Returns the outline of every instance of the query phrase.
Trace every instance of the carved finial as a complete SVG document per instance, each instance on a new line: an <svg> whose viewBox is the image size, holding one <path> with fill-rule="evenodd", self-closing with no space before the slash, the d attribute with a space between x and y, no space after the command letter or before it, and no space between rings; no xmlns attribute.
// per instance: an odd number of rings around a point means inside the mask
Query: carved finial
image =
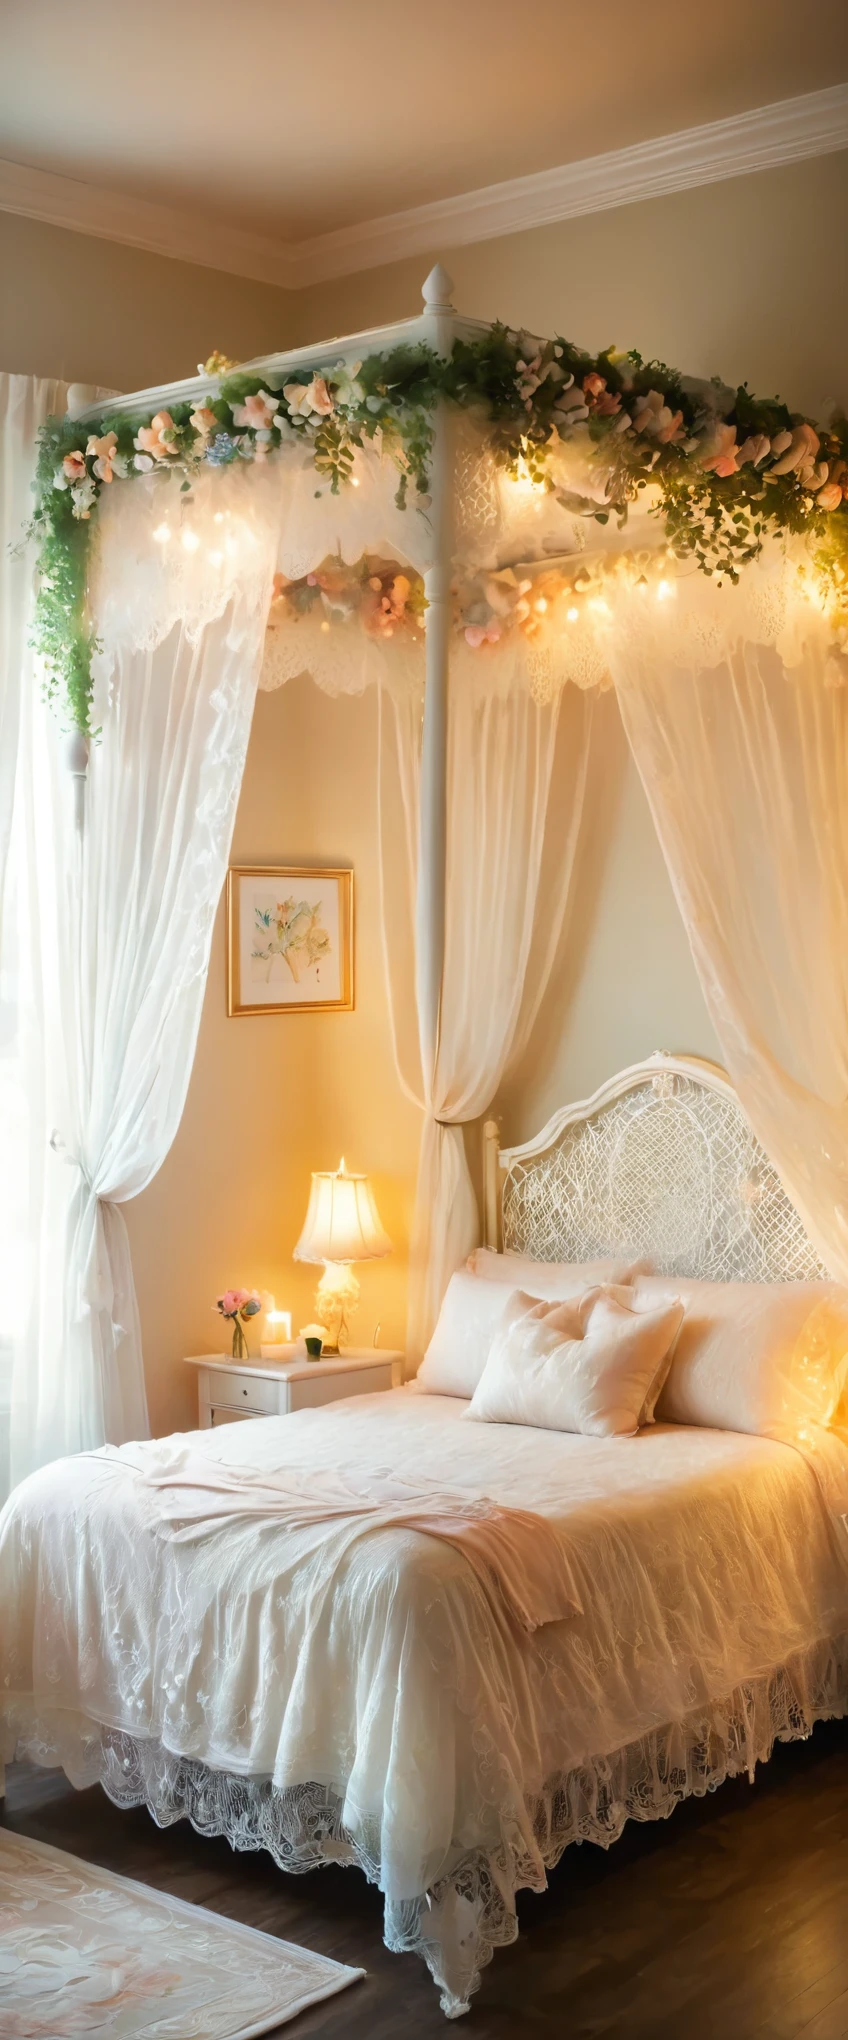
<svg viewBox="0 0 848 2040"><path fill-rule="evenodd" d="M430 310L453 311L451 296L453 288L453 281L441 264L437 263L431 270L422 287L422 295L425 306Z"/></svg>
<svg viewBox="0 0 848 2040"><path fill-rule="evenodd" d="M96 403L98 396L98 386L93 384L73 383L68 387L66 401L66 414L70 419L75 420L88 409Z"/></svg>

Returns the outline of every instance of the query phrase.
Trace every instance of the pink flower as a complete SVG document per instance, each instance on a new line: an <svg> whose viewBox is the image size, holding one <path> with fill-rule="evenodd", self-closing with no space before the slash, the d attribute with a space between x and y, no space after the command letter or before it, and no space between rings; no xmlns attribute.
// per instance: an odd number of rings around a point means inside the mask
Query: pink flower
<svg viewBox="0 0 848 2040"><path fill-rule="evenodd" d="M134 439L134 445L141 452L151 456L156 460L166 460L174 455L175 449L171 441L174 429L173 421L169 412L161 411L154 415L150 427L141 427Z"/></svg>
<svg viewBox="0 0 848 2040"><path fill-rule="evenodd" d="M637 397L632 416L633 427L639 433L656 440L658 444L674 444L682 437L683 416L681 411L672 412L660 391L653 390Z"/></svg>
<svg viewBox="0 0 848 2040"><path fill-rule="evenodd" d="M843 493L839 482L829 481L818 490L816 499L818 507L824 511L830 512L836 510L841 504Z"/></svg>
<svg viewBox="0 0 848 2040"><path fill-rule="evenodd" d="M75 450L64 456L62 463L62 470L66 479L70 483L84 479L86 475L86 467L85 456L81 450Z"/></svg>
<svg viewBox="0 0 848 2040"><path fill-rule="evenodd" d="M500 639L501 633L500 625L493 620L486 625L470 625L465 628L465 639L472 648L479 648L485 643L495 643Z"/></svg>
<svg viewBox="0 0 848 2040"><path fill-rule="evenodd" d="M266 391L246 396L244 403L233 407L233 418L236 425L243 427L250 427L256 430L265 429L273 425L280 400Z"/></svg>
<svg viewBox="0 0 848 2040"><path fill-rule="evenodd" d="M117 445L117 436L114 431L101 438L94 436L89 437L86 449L87 456L94 456L94 473L103 483L111 483L113 476L113 466Z"/></svg>
<svg viewBox="0 0 848 2040"><path fill-rule="evenodd" d="M739 450L736 444L736 427L725 423L717 422L713 431L702 444L700 464L705 471L712 472L719 478L728 478L738 471Z"/></svg>
<svg viewBox="0 0 848 2040"><path fill-rule="evenodd" d="M233 1315L238 1307L238 1293L228 1288L218 1300L217 1307L221 1313L227 1316Z"/></svg>

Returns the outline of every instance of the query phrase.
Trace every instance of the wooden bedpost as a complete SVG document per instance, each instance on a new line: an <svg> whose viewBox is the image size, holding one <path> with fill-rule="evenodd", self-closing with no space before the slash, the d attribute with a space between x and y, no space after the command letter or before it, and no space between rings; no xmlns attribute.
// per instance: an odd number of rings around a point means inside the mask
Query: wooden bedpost
<svg viewBox="0 0 848 2040"><path fill-rule="evenodd" d="M430 490L431 498L432 564L425 574L425 694L420 781L419 861L416 908L416 984L420 1042L425 1090L429 1088L438 1050L446 916L448 693L451 620L454 470L451 421L448 405L440 404L435 415ZM450 356L455 332L455 313L451 301L452 281L440 265L433 267L422 288L428 344L442 357Z"/></svg>

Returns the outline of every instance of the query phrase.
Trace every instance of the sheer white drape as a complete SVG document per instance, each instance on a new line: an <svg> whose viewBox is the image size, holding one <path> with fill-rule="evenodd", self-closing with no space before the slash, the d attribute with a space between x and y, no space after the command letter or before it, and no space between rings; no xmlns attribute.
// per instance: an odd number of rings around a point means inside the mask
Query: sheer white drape
<svg viewBox="0 0 848 2040"><path fill-rule="evenodd" d="M501 694L490 690L484 658L473 675L451 685L449 713L446 937L438 1044L433 1066L422 1071L414 1011L414 902L416 883L420 707L412 694L382 693L380 795L382 893L387 973L399 1072L405 1088L424 1111L410 1266L408 1353L414 1365L425 1347L450 1275L478 1239L478 1210L461 1128L486 1111L507 1068L525 1047L555 960L563 926L582 807L594 695L569 687L542 705L523 685Z"/></svg>
<svg viewBox="0 0 848 2040"><path fill-rule="evenodd" d="M261 656L264 612L236 598L190 642L178 625L152 650L118 649L100 660L94 714L103 736L91 747L84 827L78 831L55 724L32 696L23 764L28 815L28 974L41 1067L33 1076L45 1106L32 1179L40 1188L38 1271L28 1326L18 1343L12 1397L12 1480L60 1453L145 1435L148 1429L138 1317L122 1203L141 1192L161 1165L177 1130L187 1091L206 980L213 921L227 862Z"/></svg>
<svg viewBox="0 0 848 2040"><path fill-rule="evenodd" d="M710 668L667 657L659 635L651 659L616 651L615 666L623 718L649 800L712 1019L739 1096L827 1266L848 1281L848 687L834 684L833 650L824 627L811 621L802 658L788 670L774 646L742 642Z"/></svg>
<svg viewBox="0 0 848 2040"><path fill-rule="evenodd" d="M24 1079L27 1044L18 942L18 858L14 849L8 885L5 877L12 835L22 702L37 684L29 641L32 626L33 548L21 542L34 506L31 489L36 463L38 430L50 414L65 409L66 385L50 380L3 374L0 378L0 1502L8 1484L9 1426L13 1343L23 1327L30 1261L27 1170L28 1094Z"/></svg>

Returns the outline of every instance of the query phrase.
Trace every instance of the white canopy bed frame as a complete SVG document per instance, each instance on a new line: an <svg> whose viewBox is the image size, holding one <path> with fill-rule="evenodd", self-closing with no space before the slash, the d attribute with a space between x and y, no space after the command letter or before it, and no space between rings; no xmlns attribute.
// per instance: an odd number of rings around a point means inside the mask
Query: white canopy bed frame
<svg viewBox="0 0 848 2040"><path fill-rule="evenodd" d="M481 1967L496 1946L515 1938L515 1888L544 1883L544 1869L575 1839L613 1841L628 1818L667 1814L683 1796L706 1790L770 1753L774 1739L807 1733L813 1721L844 1712L848 1698L848 1596L833 1586L823 1556L830 1527L806 1465L790 1448L762 1439L685 1426L658 1426L647 1437L646 1453L694 1452L699 1469L700 1499L708 1507L712 1466L735 1469L723 1488L751 1480L747 1524L756 1522L757 1481L783 1482L791 1489L799 1562L810 1567L809 1592L801 1601L817 1608L827 1594L846 1619L826 1632L805 1631L805 1648L785 1628L772 1634L772 1649L721 1685L706 1686L696 1707L653 1713L643 1710L639 1727L607 1740L601 1727L594 1742L586 1723L579 1761L561 1751L558 1759L529 1786L517 1771L523 1799L497 1799L505 1761L501 1744L520 1718L524 1665L518 1652L519 1675L511 1686L508 1651L500 1652L511 1708L490 1712L477 1739L474 1776L478 1829L467 1808L440 1840L439 1850L417 1852L431 1865L428 1879L411 1883L408 1867L416 1847L415 1821L405 1819L408 1800L430 1817L420 1775L430 1765L430 1798L437 1812L441 1796L438 1736L445 1719L438 1711L445 1682L431 1676L438 1667L426 1625L433 1610L449 1604L463 1565L439 1575L434 1588L430 1539L409 1532L389 1554L402 1587L412 1598L420 1689L404 1699L407 1709L388 1737L394 1783L391 1876L381 1855L381 1814L389 1795L360 1786L359 1808L365 1808L356 1833L345 1819L341 1791L326 1782L359 1771L359 1695L343 1739L349 1770L289 1766L279 1787L268 1765L222 1759L220 1735L206 1734L207 1710L229 1708L229 1677L239 1666L225 1648L204 1675L206 1691L183 1692L182 1633L172 1632L157 1667L148 1717L159 1725L144 1731L146 1700L140 1697L148 1638L156 1623L156 1599L147 1618L131 1604L126 1611L126 1639L109 1613L110 1641L102 1636L100 1661L92 1643L87 1656L96 1676L106 1666L103 1691L118 1694L122 1705L106 1702L86 1713L89 1688L73 1688L75 1639L71 1633L77 1602L62 1567L78 1559L72 1524L89 1537L89 1502L92 1502L89 1555L97 1579L99 1559L108 1555L113 1586L129 1595L139 1537L130 1505L133 1477L140 1471L134 1459L82 1454L59 1462L13 1496L2 1519L11 1641L0 1637L0 1760L19 1751L47 1764L60 1761L79 1785L99 1779L118 1804L147 1804L161 1824L187 1816L200 1831L227 1835L235 1847L267 1846L283 1869L302 1870L332 1861L358 1863L386 1892L386 1941L394 1950L413 1949L428 1961L451 2017L467 2009ZM712 1065L684 1056L657 1055L614 1077L594 1097L556 1113L537 1137L516 1147L500 1149L496 1123L486 1123L485 1240L538 1261L583 1261L601 1255L651 1256L662 1274L768 1282L818 1278L824 1271L797 1212L749 1125L727 1078ZM215 476L206 469L193 476L189 499L176 496L177 475L148 473L125 490L109 488L100 526L100 588L112 671L104 658L100 679L102 698L95 696L95 713L103 712L103 744L92 763L88 857L98 847L105 862L114 843L105 824L98 825L111 797L120 807L122 717L138 706L131 662L156 661L166 711L177 683L167 669L169 632L184 633L198 699L223 756L244 759L252 697L238 662L241 660L255 688L267 609L259 615L258 592L266 599L281 560L289 579L308 570L291 565L292 529L284 529L280 503L271 496L276 476L289 488L294 521L309 523L301 451L290 436L280 448L277 469L256 478L249 513L241 488L245 473L236 466L227 485L248 537L259 538L255 557L262 556L252 579L248 562L229 569L210 532L213 519L222 517ZM471 496L478 476L473 468L461 474L457 450L460 428L455 409L441 401L436 412L426 508L408 509L406 551L395 523L393 535L379 527L389 499L373 448L363 454L362 476L374 481L374 544L391 538L398 557L423 573L426 608L423 616L423 726L418 781L418 857L415 895L416 1018L431 1135L439 1155L445 1150L439 1189L452 1182L448 1163L462 1149L461 1121L477 1114L458 1107L444 1113L435 1101L429 1083L439 1061L440 1030L444 1028L447 943L447 842L449 825L449 686L459 688L477 653L453 611L453 578L465 558L457 528L463 515L463 494ZM419 1396L404 1391L369 1399L335 1417L332 1410L312 1413L320 1428L311 1430L298 1417L235 1428L240 1439L204 1434L209 1456L279 1450L282 1460L301 1449L296 1441L329 1439L343 1463L359 1451L368 1467L369 1435L377 1439L381 1465L393 1464L389 1434L380 1428L408 1422L412 1433L417 1415L431 1429L431 1453L439 1453L437 1430L443 1421L445 1449L479 1454L480 1466L497 1443L491 1434L500 1427L455 1425L460 1408L441 1413L432 1407L451 1398ZM401 341L428 343L443 358L455 339L486 330L477 322L458 319L450 302L450 282L438 267L424 285L424 311L419 320L263 359L245 366L272 381L276 390L288 372L326 368L330 356L353 372L354 364L367 351L384 349ZM567 477L537 508L533 538L518 509L487 528L482 517L466 550L473 570L496 574L530 560L533 569L585 548L585 537L575 535ZM211 930L236 804L232 784L222 796L219 775L204 804L212 809L209 840L201 861L188 824L182 849L187 876L183 891L191 898L194 869L202 863L203 914L189 985L182 985L187 1010L193 999L196 1020L207 967ZM78 1195L92 1215L91 1238L102 1232L105 1207L112 1221L125 1198L144 1187L173 1139L188 1081L194 1038L189 1024L179 1070L169 1073L171 1119L140 1186L128 1166L118 1172L117 1188L82 1157L84 1140L75 1133L65 1147L79 1177ZM630 605L622 631L644 627L649 591L665 615L668 585L656 563L665 543L655 526L632 518L628 540L613 529L598 544L598 553L623 553L634 532L647 551L653 546L653 564L638 574L634 567L622 611ZM565 1469L560 1479L567 1489L570 1471L576 1477L599 1441L573 1436L567 1444L518 1425L508 1449L521 1456L525 1479L545 1460L557 1497L558 1453ZM27 1552L43 1533L53 1540L46 1561L51 1593L40 1592L39 1607L54 1610L54 1629L62 1631L67 1665L50 1634L27 1634ZM575 677L589 690L607 670L602 656L609 612L589 576L585 611L595 606L599 643L581 673L567 667L566 640L570 646L579 632L561 631L562 657L559 667L551 667L549 703L564 679ZM209 376L116 400L109 415L129 417L190 399L195 405L218 386ZM713 611L722 607L714 586L698 596L697 642L709 666L721 637L709 633ZM85 778L90 762L90 738L80 734L71 743L70 766L77 783L77 818L87 828ZM337 1659L329 1678L320 1638L309 1635L316 1702L329 1697L344 1675ZM686 1586L674 1616L684 1620L703 1586L689 1544L677 1569ZM288 1701L283 1647L289 1642L284 1606L276 1619L283 1638L267 1684L284 1709ZM652 1496L628 1494L628 1525L641 1520L644 1552L650 1548ZM515 678L508 647L497 646L489 670L493 694ZM350 503L339 512L338 552L350 565L352 533L362 538ZM200 594L210 596L206 613L199 596L193 614L182 596L198 596L191 583L177 581L195 560L208 575ZM140 818L153 837L167 838L171 817L153 812L158 788L151 772L150 808ZM139 1026L131 1025L127 1041L110 1039L116 1091L123 1077L128 1041L138 1050ZM458 1747L471 1722L477 1736L474 1702L457 1707L446 1727ZM311 569L335 523L317 518L308 527ZM241 603L241 643L232 644L223 617L229 595ZM750 570L752 615L771 590L766 568ZM135 1089L140 1096L152 1093L167 1057L157 1048L155 1069L144 1069ZM370 1717L396 1698L390 1682L398 1666L382 1672ZM189 565L178 553L183 501L190 501ZM609 1679L627 1683L628 1671L616 1666L615 1629L604 1661ZM99 1544L98 1509L110 1480L116 1497ZM171 1734L173 1695L184 1701L188 1735ZM93 428L104 417L102 403L86 409L79 396L74 415ZM155 1582L159 1554L151 1538L139 1563ZM124 770L131 771L142 732L127 730ZM467 1250L446 1234L453 1264L443 1252L443 1278ZM215 747L208 736L190 749L193 767ZM86 1610L92 1632L98 1631L100 1602L95 1591ZM681 643L692 589L680 583ZM374 1643L366 1622L375 1598L359 1597L366 1643ZM479 1650L468 1692L484 1690L479 1669L487 1650ZM234 1564L233 1614L242 1595L244 1574ZM775 1538L788 1536L778 1510L767 1520ZM522 651L521 684L530 693L530 653ZM169 551L159 550L163 504L174 528L165 527ZM103 1305L104 1342L113 1338L111 1306ZM775 623L769 610L769 642L777 642L784 614ZM583 509L593 515L607 500L602 490ZM230 1715L251 1716L250 1692ZM504 1806L503 1831L492 1846L492 1831ZM676 1651L669 1645L663 1664L677 1670ZM461 1647L472 1632L458 1626L453 1641ZM148 606L155 612L149 640L144 635ZM479 1628L468 1643L468 1660L480 1644ZM125 1446L124 1454L154 1452L160 1448ZM27 1669L28 1653L39 1657L38 1675ZM351 1657L360 1641L355 1628L349 1632ZM749 1537L751 1564L757 1559L755 1534ZM519 943L515 951L524 958L516 979L529 969ZM283 1549L268 1545L280 1569ZM509 1055L509 1026L504 1022L504 1055ZM486 1102L497 1092L497 1078L485 1090ZM668 1490L657 1487L668 1517ZM638 1440L614 1441L639 1451ZM218 630L217 646L201 642ZM817 1556L809 1556L805 1524ZM412 1750L410 1769L404 1770L406 1747ZM209 660L207 680L196 676ZM139 1517L139 1529L150 1528L147 1517ZM567 1623L551 1623L551 1630L567 1629ZM659 1685L651 1688L660 1710ZM667 1439L678 1429L680 1439Z"/></svg>

